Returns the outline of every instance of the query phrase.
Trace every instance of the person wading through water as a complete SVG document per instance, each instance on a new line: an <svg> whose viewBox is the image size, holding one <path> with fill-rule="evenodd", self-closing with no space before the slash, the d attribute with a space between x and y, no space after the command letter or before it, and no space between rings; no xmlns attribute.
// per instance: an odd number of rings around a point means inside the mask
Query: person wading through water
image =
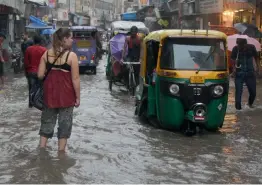
<svg viewBox="0 0 262 185"><path fill-rule="evenodd" d="M248 89L249 95L248 104L247 104L251 109L252 107L256 97L256 76L255 72L259 73L259 62L258 53L254 45L248 44L247 45L247 40L242 38L238 38L237 41L237 45L233 48L231 56L231 59L234 64L233 73L234 78L235 76L235 107L238 111L242 109L241 102L243 90L243 86L245 82ZM256 61L256 69L254 66L253 59L257 60Z"/></svg>
<svg viewBox="0 0 262 185"><path fill-rule="evenodd" d="M0 75L1 83L0 90L2 90L4 86L4 62L7 62L8 60L8 53L6 49L3 49L3 45L4 41L6 38L5 34L1 32L0 33Z"/></svg>
<svg viewBox="0 0 262 185"><path fill-rule="evenodd" d="M44 83L44 102L47 108L42 111L41 122L41 127L39 132L40 136L40 148L45 148L47 144L48 139L52 138L54 133L54 129L58 118L58 131L57 135L58 139L58 150L64 152L66 147L67 141L70 138L72 129L73 121L73 113L74 107L80 107L80 82L79 71L78 58L75 53L70 51L72 46L73 41L72 36L70 29L66 28L60 28L54 33L53 38L53 47L49 50L42 56L38 72L38 78L43 79L45 75L47 69L51 69Z"/></svg>

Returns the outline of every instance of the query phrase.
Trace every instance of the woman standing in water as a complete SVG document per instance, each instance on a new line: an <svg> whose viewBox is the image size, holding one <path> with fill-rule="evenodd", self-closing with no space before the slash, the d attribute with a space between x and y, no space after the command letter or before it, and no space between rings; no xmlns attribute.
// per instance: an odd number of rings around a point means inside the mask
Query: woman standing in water
<svg viewBox="0 0 262 185"><path fill-rule="evenodd" d="M40 139L40 148L45 148L47 144L48 139L52 138L57 119L58 119L58 150L61 151L65 151L67 141L70 137L72 128L73 120L73 111L74 107L79 107L80 103L80 83L79 72L78 59L75 53L70 52L72 45L72 34L70 30L66 28L61 28L55 32L53 36L53 44L51 49L49 50L42 56L38 72L38 78L43 79L45 75L46 70L52 68L45 81L44 82L44 103L49 108L43 110L41 118Z"/></svg>

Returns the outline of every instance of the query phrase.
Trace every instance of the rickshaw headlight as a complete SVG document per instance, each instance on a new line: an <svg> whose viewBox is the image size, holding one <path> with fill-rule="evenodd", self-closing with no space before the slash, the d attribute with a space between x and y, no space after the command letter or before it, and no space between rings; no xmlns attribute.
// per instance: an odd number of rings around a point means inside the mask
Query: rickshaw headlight
<svg viewBox="0 0 262 185"><path fill-rule="evenodd" d="M179 89L180 90L178 85L176 84L172 84L169 89L171 94L173 95L177 95L179 93Z"/></svg>
<svg viewBox="0 0 262 185"><path fill-rule="evenodd" d="M214 87L213 91L214 95L219 96L221 96L224 92L224 88L220 85L218 85Z"/></svg>

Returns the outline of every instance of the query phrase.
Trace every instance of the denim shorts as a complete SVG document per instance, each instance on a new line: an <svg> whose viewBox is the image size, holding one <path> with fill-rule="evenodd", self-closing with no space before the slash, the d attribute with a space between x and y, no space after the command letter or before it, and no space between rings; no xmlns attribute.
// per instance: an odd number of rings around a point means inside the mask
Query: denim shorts
<svg viewBox="0 0 262 185"><path fill-rule="evenodd" d="M58 139L62 139L62 138L66 139L70 138L72 129L73 119L73 113L74 107L71 107L67 108L60 108L50 109L48 108L42 111L41 122L41 127L39 133L39 135L47 138L52 138L54 133L54 129L57 121L58 119L58 131L57 135Z"/></svg>

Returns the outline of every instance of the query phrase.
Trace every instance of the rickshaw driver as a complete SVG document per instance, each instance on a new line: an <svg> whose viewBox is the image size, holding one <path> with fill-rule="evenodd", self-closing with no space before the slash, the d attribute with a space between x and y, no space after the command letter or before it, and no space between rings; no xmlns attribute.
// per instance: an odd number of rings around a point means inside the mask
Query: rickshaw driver
<svg viewBox="0 0 262 185"><path fill-rule="evenodd" d="M124 46L122 54L122 58L121 63L126 62L138 62L140 61L141 43L142 42L141 39L138 34L138 29L136 26L132 26L130 30L130 36L127 36ZM122 71L119 76L120 78L124 77L124 79L127 83L129 77L128 72L129 69L125 66L122 67ZM135 65L137 66L133 66L135 76L138 76L140 67L139 65ZM128 49L128 53L126 57L125 57L127 48Z"/></svg>
<svg viewBox="0 0 262 185"><path fill-rule="evenodd" d="M139 36L138 35L138 28L136 26L132 26L130 30L131 35L127 37L125 43L122 55L122 61L138 62L140 58L140 57L141 40ZM128 47L128 53L126 57L125 58L126 50Z"/></svg>

